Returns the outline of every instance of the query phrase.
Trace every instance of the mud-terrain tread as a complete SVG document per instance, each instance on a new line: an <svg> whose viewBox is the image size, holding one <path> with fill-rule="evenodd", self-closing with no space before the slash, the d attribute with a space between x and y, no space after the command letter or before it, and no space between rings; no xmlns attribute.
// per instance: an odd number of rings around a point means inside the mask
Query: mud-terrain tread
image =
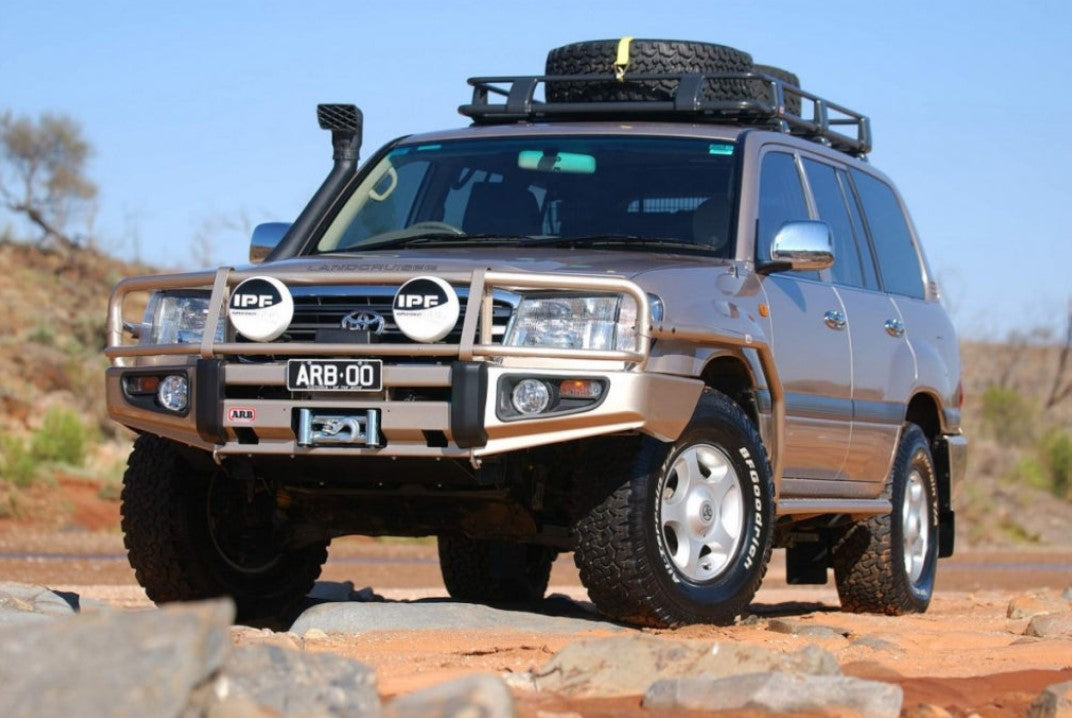
<svg viewBox="0 0 1072 718"><path fill-rule="evenodd" d="M121 497L121 526L130 564L139 583L155 603L197 600L231 594L236 604L236 620L243 621L279 616L309 592L315 582L327 557L327 544L313 544L287 555L288 571L281 571L285 579L282 585L276 584L271 591L243 593L223 584L205 562L202 537L193 535L189 522L182 519L187 515L185 502L192 496L196 480L192 470L175 450L170 441L151 435L142 435L136 439L124 476Z"/></svg>
<svg viewBox="0 0 1072 718"><path fill-rule="evenodd" d="M547 99L552 102L666 100L672 99L678 83L672 80L629 82L629 75L655 73L714 72L745 72L752 68L752 60L749 54L731 47L710 43L676 40L634 39L630 45L629 65L626 71L626 82L619 82L613 77L619 39L578 42L552 49L547 55L546 75L606 75L609 82L590 83L552 82L546 88ZM742 80L709 81L704 97L711 100L750 98L747 82Z"/></svg>
<svg viewBox="0 0 1072 718"><path fill-rule="evenodd" d="M578 522L576 529L578 539L574 557L582 582L598 609L613 619L628 623L656 627L671 627L692 623L729 624L748 607L766 572L771 552L771 535L769 531L757 569L748 589L741 592L735 601L728 601L720 605L718 618L689 612L678 606L673 610L660 597L661 590L656 573L664 570L662 566L654 565L648 550L638 539L640 526L629 523L648 520L637 511L629 511L635 492L643 482L642 473L646 471L649 481L658 479L658 473L673 446L646 437L635 456L619 454L616 460L600 467L600 471L615 472L626 480ZM758 431L741 407L720 392L705 390L692 420L711 413L730 420L747 433L750 443L760 451L765 466L766 496L773 497L773 484L770 466ZM765 508L765 521L769 527L773 518L773 508L769 503Z"/></svg>
<svg viewBox="0 0 1072 718"><path fill-rule="evenodd" d="M835 580L843 612L901 615L926 611L928 601L921 604L912 594L899 556L894 553L892 513L855 522L834 543L831 550ZM901 473L906 473L918 449L923 447L930 462L930 476L925 478L931 483L932 516L933 520L936 481L933 461L928 448L928 441L921 428L914 424L907 424L904 428L891 471L891 476L881 497L892 502L894 482ZM932 542L937 543L937 527L932 525ZM893 512L900 512L900 505L893 505Z"/></svg>
<svg viewBox="0 0 1072 718"><path fill-rule="evenodd" d="M459 535L440 535L438 539L438 551L442 576L449 595L456 600L477 603L517 603L538 601L544 596L549 582L552 565L557 554L554 549L543 546L504 541L473 539Z"/></svg>
<svg viewBox="0 0 1072 718"><path fill-rule="evenodd" d="M785 83L800 88L800 79L796 74L778 67L760 64L755 64L752 70L775 77ZM785 93L785 104L788 112L799 116L802 108L802 98L798 95ZM756 83L760 85L757 92L757 99L768 99L770 95L767 86L762 83Z"/></svg>

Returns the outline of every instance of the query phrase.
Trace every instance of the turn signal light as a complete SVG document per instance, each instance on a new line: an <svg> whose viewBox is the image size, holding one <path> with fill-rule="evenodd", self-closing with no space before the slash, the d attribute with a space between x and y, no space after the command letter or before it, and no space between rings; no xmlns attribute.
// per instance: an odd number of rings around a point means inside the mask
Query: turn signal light
<svg viewBox="0 0 1072 718"><path fill-rule="evenodd" d="M142 395L149 395L154 394L158 391L160 383L160 377L153 375L128 376L125 378L127 394Z"/></svg>
<svg viewBox="0 0 1072 718"><path fill-rule="evenodd" d="M595 399L601 396L603 389L603 385L600 381L583 379L570 379L561 381L559 388L559 394L561 398L582 399Z"/></svg>

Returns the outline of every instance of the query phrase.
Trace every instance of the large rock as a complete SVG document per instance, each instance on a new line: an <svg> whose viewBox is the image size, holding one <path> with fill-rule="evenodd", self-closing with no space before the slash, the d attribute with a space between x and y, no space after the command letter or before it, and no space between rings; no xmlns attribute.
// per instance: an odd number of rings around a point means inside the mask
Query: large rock
<svg viewBox="0 0 1072 718"><path fill-rule="evenodd" d="M219 716L266 714L272 716L379 716L380 706L373 669L363 664L329 653L305 653L270 645L253 645L234 649L213 681L194 702L206 715Z"/></svg>
<svg viewBox="0 0 1072 718"><path fill-rule="evenodd" d="M1069 602L1051 597L1031 594L1026 594L1012 598L1007 608L1007 618L1014 619L1030 618L1040 614L1065 612L1069 610Z"/></svg>
<svg viewBox="0 0 1072 718"><path fill-rule="evenodd" d="M483 605L443 601L422 601L413 603L326 603L315 606L303 612L289 629L293 634L304 635L311 630L319 630L326 633L359 634L369 631L391 631L421 629L461 630L504 629L548 633L572 633L595 630L623 630L621 626L603 621L593 614L591 618L545 615L521 611L499 609Z"/></svg>
<svg viewBox="0 0 1072 718"><path fill-rule="evenodd" d="M497 676L489 674L476 674L443 683L399 698L385 707L384 718L514 718L516 711L514 700L506 684Z"/></svg>
<svg viewBox="0 0 1072 718"><path fill-rule="evenodd" d="M1025 718L1072 718L1072 681L1053 685L1046 688L1031 705Z"/></svg>
<svg viewBox="0 0 1072 718"><path fill-rule="evenodd" d="M104 613L72 617L65 620L5 627L0 633L0 716L7 718L40 718L44 716L109 716L113 718L180 715L193 689L219 668L229 647L228 627L234 616L234 606L228 599L133 613Z"/></svg>
<svg viewBox="0 0 1072 718"><path fill-rule="evenodd" d="M1072 636L1072 612L1063 614L1043 614L1033 617L1024 632L1025 636L1035 636L1044 638Z"/></svg>
<svg viewBox="0 0 1072 718"><path fill-rule="evenodd" d="M903 700L903 691L899 686L843 676L822 676L772 672L721 678L706 676L662 679L653 684L644 697L643 705L647 708L679 710L708 710L716 706L721 710L748 709L778 712L808 711L835 708L845 708L873 718L898 718Z"/></svg>
<svg viewBox="0 0 1072 718"><path fill-rule="evenodd" d="M567 646L533 674L537 689L580 697L602 697L643 694L653 682L661 678L704 675L719 677L774 671L782 671L823 675L836 675L840 673L839 665L831 654L815 646L809 646L797 652L787 654L758 646L700 641L674 641L641 635L574 642Z"/></svg>
<svg viewBox="0 0 1072 718"><path fill-rule="evenodd" d="M0 582L0 626L34 623L49 620L53 618L72 616L75 612L74 607L69 599L43 587L10 582Z"/></svg>

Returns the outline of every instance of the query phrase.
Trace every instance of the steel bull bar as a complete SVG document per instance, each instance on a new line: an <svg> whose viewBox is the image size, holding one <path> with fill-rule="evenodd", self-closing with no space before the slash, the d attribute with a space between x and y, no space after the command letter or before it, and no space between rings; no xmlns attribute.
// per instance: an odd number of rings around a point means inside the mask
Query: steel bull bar
<svg viewBox="0 0 1072 718"><path fill-rule="evenodd" d="M453 358L460 362L513 358L549 359L624 363L630 372L642 373L654 339L666 339L756 352L772 402L772 413L767 432L768 452L777 491L781 479L784 415L784 395L771 349L766 342L751 335L717 332L707 328L650 323L649 296L633 281L616 277L508 272L479 268L469 271L376 271L312 264L308 266L273 267L270 273L259 268L238 270L226 266L215 271L135 277L121 280L109 299L106 355L115 368L135 366L152 358L214 359L238 355L251 356L396 357L415 356ZM457 344L381 344L215 341L215 337L232 289L246 279L271 275L289 286L371 285L400 285L423 273L438 277L453 285L469 287L460 339ZM638 347L633 351L607 351L502 345L494 343L492 317L494 289L511 291L540 290L589 291L629 295L636 303ZM201 344L124 344L124 305L131 294L175 289L212 289ZM407 371L405 367L385 367L400 376ZM241 453L256 453L256 447L243 447ZM472 459L478 453L472 448L467 453ZM254 373L272 369L251 368Z"/></svg>

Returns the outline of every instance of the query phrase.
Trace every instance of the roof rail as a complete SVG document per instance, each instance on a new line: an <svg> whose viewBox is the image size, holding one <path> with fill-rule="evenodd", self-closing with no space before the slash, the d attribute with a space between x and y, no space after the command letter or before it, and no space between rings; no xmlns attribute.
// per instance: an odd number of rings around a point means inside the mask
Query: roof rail
<svg viewBox="0 0 1072 718"><path fill-rule="evenodd" d="M492 124L571 119L611 119L656 120L757 125L809 139L857 157L864 157L873 147L868 117L763 73L755 72L730 72L726 73L638 74L628 76L629 84L650 81L677 81L672 100L547 102L535 99L537 86L557 82L601 84L604 90L610 77L599 75L512 76L476 77L467 80L473 88L472 103L459 106L459 112L479 124ZM748 81L751 87L765 86L765 97L734 100L712 100L703 98L708 82L725 80ZM800 98L802 110L797 115L786 108L786 96Z"/></svg>

